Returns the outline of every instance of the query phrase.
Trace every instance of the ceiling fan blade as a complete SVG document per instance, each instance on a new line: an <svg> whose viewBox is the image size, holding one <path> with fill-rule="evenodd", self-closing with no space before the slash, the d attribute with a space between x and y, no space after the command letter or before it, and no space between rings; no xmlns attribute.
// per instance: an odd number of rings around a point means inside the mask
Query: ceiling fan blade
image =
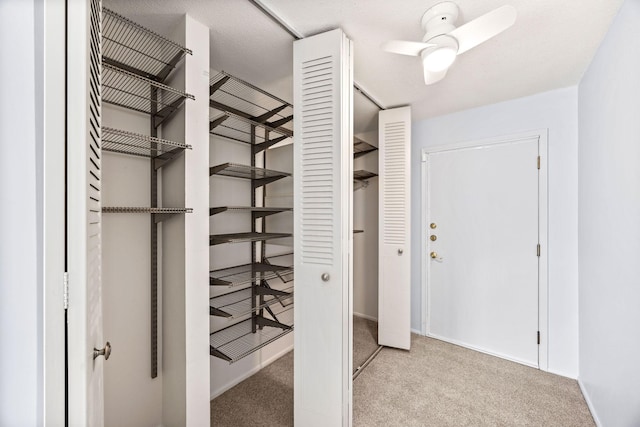
<svg viewBox="0 0 640 427"><path fill-rule="evenodd" d="M436 72L430 71L426 69L423 68L424 74L424 81L426 85L429 85L437 82L441 80L446 76L448 69L448 68L441 71Z"/></svg>
<svg viewBox="0 0 640 427"><path fill-rule="evenodd" d="M385 42L382 46L381 46L383 50L393 53L412 56L420 56L420 53L425 49L429 47L435 46L435 45L427 43L395 40Z"/></svg>
<svg viewBox="0 0 640 427"><path fill-rule="evenodd" d="M514 24L517 14L516 9L510 5L505 5L475 19L453 30L449 35L455 37L458 41L459 45L458 54L463 53L495 36L508 28Z"/></svg>

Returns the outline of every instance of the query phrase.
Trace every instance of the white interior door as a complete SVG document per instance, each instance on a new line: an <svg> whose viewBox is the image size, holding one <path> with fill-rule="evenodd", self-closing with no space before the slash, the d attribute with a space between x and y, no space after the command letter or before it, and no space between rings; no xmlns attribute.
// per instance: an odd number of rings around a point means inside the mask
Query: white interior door
<svg viewBox="0 0 640 427"><path fill-rule="evenodd" d="M101 2L97 0L68 2L67 86L67 266L69 285L67 317L68 373L68 409L70 426L100 426L104 425L103 370L104 356L94 357L94 349L103 349L105 345L102 335L101 244L101 130L100 91L101 55L100 42Z"/></svg>
<svg viewBox="0 0 640 427"><path fill-rule="evenodd" d="M410 239L410 163L411 141L411 111L409 106L395 109L380 111L379 116L379 183L380 187L379 204L379 251L378 344L403 349L410 349L411 286Z"/></svg>
<svg viewBox="0 0 640 427"><path fill-rule="evenodd" d="M495 144L469 147L429 153L426 160L428 193L427 232L429 237L426 262L428 266L428 335L532 366L538 367L539 259L539 171L538 167L539 143L538 137Z"/></svg>
<svg viewBox="0 0 640 427"><path fill-rule="evenodd" d="M338 29L294 42L294 262L296 278L294 330L294 421L297 427L351 426L352 340L352 251L353 105L352 42Z"/></svg>

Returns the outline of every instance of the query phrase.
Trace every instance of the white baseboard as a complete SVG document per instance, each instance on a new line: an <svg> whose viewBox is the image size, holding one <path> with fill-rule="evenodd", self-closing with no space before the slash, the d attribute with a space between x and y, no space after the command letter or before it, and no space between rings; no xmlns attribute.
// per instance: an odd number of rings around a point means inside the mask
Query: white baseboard
<svg viewBox="0 0 640 427"><path fill-rule="evenodd" d="M375 317L364 314L355 312L353 312L353 315L357 317L362 318L373 321L377 322L379 320Z"/></svg>
<svg viewBox="0 0 640 427"><path fill-rule="evenodd" d="M592 416L597 427L602 427L602 423L599 420L589 395L585 387L579 377L577 381L583 396L586 402L590 412Z"/></svg>
<svg viewBox="0 0 640 427"><path fill-rule="evenodd" d="M236 385L250 377L262 369L266 367L277 360L285 354L292 350L293 350L293 344L260 363L253 368L242 375L223 385L215 390L212 391L210 395L210 401L222 394Z"/></svg>
<svg viewBox="0 0 640 427"><path fill-rule="evenodd" d="M411 333L416 334L421 336L425 336L422 332L421 330L417 329L411 328Z"/></svg>
<svg viewBox="0 0 640 427"><path fill-rule="evenodd" d="M452 339L451 339L434 334L428 334L425 336L432 338L462 347L507 360L527 366L538 369L540 367L533 363L506 355L498 352L494 352L478 347Z"/></svg>

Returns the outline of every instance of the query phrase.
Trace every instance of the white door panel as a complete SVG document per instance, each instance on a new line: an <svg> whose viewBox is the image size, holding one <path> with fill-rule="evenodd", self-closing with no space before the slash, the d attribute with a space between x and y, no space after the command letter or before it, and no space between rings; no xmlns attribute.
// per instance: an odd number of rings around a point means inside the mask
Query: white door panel
<svg viewBox="0 0 640 427"><path fill-rule="evenodd" d="M427 253L428 273L428 334L433 336L533 366L538 366L538 267L537 246L539 241L538 220L538 138L513 142L430 153L427 158L428 182L428 210L427 223L436 225L426 230L429 236Z"/></svg>
<svg viewBox="0 0 640 427"><path fill-rule="evenodd" d="M341 30L335 30L294 42L294 262L297 280L294 305L294 420L296 426L351 426L351 326L352 320L351 283L352 213L352 70L351 43Z"/></svg>
<svg viewBox="0 0 640 427"><path fill-rule="evenodd" d="M411 309L410 296L410 170L411 130L411 111L409 107L380 111L379 116L379 186L380 190L379 203L379 253L378 344L403 349L410 349L410 315Z"/></svg>
<svg viewBox="0 0 640 427"><path fill-rule="evenodd" d="M101 55L100 42L101 2L97 0L68 2L67 93L67 260L69 280L68 335L68 401L70 426L100 426L104 425L103 372L104 357L94 358L92 350L104 348L102 332L101 245L101 130L100 93Z"/></svg>

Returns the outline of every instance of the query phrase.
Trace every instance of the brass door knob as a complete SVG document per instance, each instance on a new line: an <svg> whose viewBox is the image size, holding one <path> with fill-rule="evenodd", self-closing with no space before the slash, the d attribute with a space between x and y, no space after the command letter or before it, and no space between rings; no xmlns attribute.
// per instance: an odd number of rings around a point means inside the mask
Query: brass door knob
<svg viewBox="0 0 640 427"><path fill-rule="evenodd" d="M430 255L431 258L434 259L438 258L438 254L434 251L435 252L431 252Z"/></svg>

